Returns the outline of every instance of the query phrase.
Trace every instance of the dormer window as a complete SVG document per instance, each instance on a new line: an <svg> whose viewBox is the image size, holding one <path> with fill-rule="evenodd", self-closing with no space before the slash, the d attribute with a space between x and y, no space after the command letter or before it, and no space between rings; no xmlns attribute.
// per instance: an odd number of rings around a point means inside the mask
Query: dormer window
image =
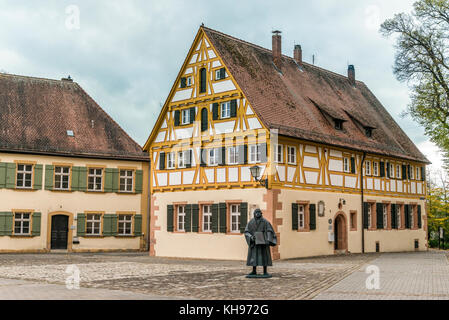
<svg viewBox="0 0 449 320"><path fill-rule="evenodd" d="M366 137L370 137L368 138L372 137L372 128L366 127L365 128L365 133Z"/></svg>
<svg viewBox="0 0 449 320"><path fill-rule="evenodd" d="M225 78L226 76L225 68L221 68L215 71L215 80L220 80Z"/></svg>
<svg viewBox="0 0 449 320"><path fill-rule="evenodd" d="M343 121L339 119L334 119L334 126L336 130L343 130Z"/></svg>

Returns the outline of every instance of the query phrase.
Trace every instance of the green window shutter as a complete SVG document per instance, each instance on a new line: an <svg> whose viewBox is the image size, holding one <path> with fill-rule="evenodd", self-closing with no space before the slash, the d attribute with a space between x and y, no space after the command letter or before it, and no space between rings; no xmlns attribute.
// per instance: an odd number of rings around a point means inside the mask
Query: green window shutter
<svg viewBox="0 0 449 320"><path fill-rule="evenodd" d="M226 233L227 231L227 211L227 207L226 203L219 203L219 227L220 233Z"/></svg>
<svg viewBox="0 0 449 320"><path fill-rule="evenodd" d="M134 236L141 236L142 234L142 215L135 215L134 218Z"/></svg>
<svg viewBox="0 0 449 320"><path fill-rule="evenodd" d="M84 236L86 231L86 215L83 213L78 213L77 216L77 236Z"/></svg>
<svg viewBox="0 0 449 320"><path fill-rule="evenodd" d="M205 149L201 149L200 151L201 157L200 162L200 166L203 167L207 166L207 150Z"/></svg>
<svg viewBox="0 0 449 320"><path fill-rule="evenodd" d="M368 229L369 223L369 219L368 212L370 205L369 203L365 202L363 205L363 227L364 229Z"/></svg>
<svg viewBox="0 0 449 320"><path fill-rule="evenodd" d="M208 108L203 108L201 112L201 132L203 132L207 130L208 128L208 112L209 114Z"/></svg>
<svg viewBox="0 0 449 320"><path fill-rule="evenodd" d="M191 229L192 219L192 206L191 204L187 204L185 208L185 231L187 232L191 232L192 228Z"/></svg>
<svg viewBox="0 0 449 320"><path fill-rule="evenodd" d="M174 230L174 209L173 205L167 205L167 231L169 232L173 232Z"/></svg>
<svg viewBox="0 0 449 320"><path fill-rule="evenodd" d="M383 205L382 203L378 203L376 204L377 220L377 229L382 229L384 228L383 221Z"/></svg>
<svg viewBox="0 0 449 320"><path fill-rule="evenodd" d="M52 165L45 165L45 190L53 190L54 184L54 166ZM72 178L72 183L73 181L73 176Z"/></svg>
<svg viewBox="0 0 449 320"><path fill-rule="evenodd" d="M418 224L418 228L421 229L422 225L422 221L421 217L422 213L421 212L421 205L418 205L417 210L418 211L417 214Z"/></svg>
<svg viewBox="0 0 449 320"><path fill-rule="evenodd" d="M39 164L35 164L37 165L34 165L34 182L33 189L38 190L42 189L42 181L43 165Z"/></svg>
<svg viewBox="0 0 449 320"><path fill-rule="evenodd" d="M7 218L9 214L8 212L0 212L0 236L6 236L7 234Z"/></svg>
<svg viewBox="0 0 449 320"><path fill-rule="evenodd" d="M398 228L397 223L397 219L396 204L391 204L391 225L392 229L396 229Z"/></svg>
<svg viewBox="0 0 449 320"><path fill-rule="evenodd" d="M248 203L245 202L240 204L240 232L243 233L244 233L246 226L248 222Z"/></svg>
<svg viewBox="0 0 449 320"><path fill-rule="evenodd" d="M405 224L405 228L409 229L410 227L410 208L408 204L404 205Z"/></svg>
<svg viewBox="0 0 449 320"><path fill-rule="evenodd" d="M186 77L182 77L181 80L180 87L182 88L186 88Z"/></svg>
<svg viewBox="0 0 449 320"><path fill-rule="evenodd" d="M224 79L226 77L225 68L221 68L219 72L220 78L220 79Z"/></svg>
<svg viewBox="0 0 449 320"><path fill-rule="evenodd" d="M78 190L81 191L87 191L87 168L85 167L79 167L79 173L78 186Z"/></svg>
<svg viewBox="0 0 449 320"><path fill-rule="evenodd" d="M72 174L71 179L72 179L71 184L71 190L74 191L78 191L79 189L79 180L80 168L75 166L70 170L72 170ZM45 188L47 189L47 183ZM46 170L46 174L47 176L47 172ZM45 179L47 179L46 177Z"/></svg>
<svg viewBox="0 0 449 320"><path fill-rule="evenodd" d="M380 162L380 177L385 177L385 164L384 162Z"/></svg>
<svg viewBox="0 0 449 320"><path fill-rule="evenodd" d="M231 111L230 116L232 117L236 117L237 115L237 101L235 98L233 101L232 99L230 103Z"/></svg>
<svg viewBox="0 0 449 320"><path fill-rule="evenodd" d="M212 208L211 209L212 213L211 218L211 228L213 233L217 233L218 231L218 214L219 208L218 204L212 204Z"/></svg>
<svg viewBox="0 0 449 320"><path fill-rule="evenodd" d="M411 166L409 165L407 165L407 179L411 180L409 179L411 179Z"/></svg>
<svg viewBox="0 0 449 320"><path fill-rule="evenodd" d="M221 166L225 166L226 164L226 147L223 147L216 149L216 152L218 152L219 161L219 165Z"/></svg>
<svg viewBox="0 0 449 320"><path fill-rule="evenodd" d="M199 205L197 204L193 204L192 207L192 232L198 232L199 230Z"/></svg>
<svg viewBox="0 0 449 320"><path fill-rule="evenodd" d="M16 164L14 163L7 163L6 166L6 188L10 189L14 189L15 188L16 170Z"/></svg>
<svg viewBox="0 0 449 320"><path fill-rule="evenodd" d="M116 214L111 214L111 232L112 236L116 236L117 235L118 223L118 215Z"/></svg>
<svg viewBox="0 0 449 320"><path fill-rule="evenodd" d="M407 178L407 167L406 165L402 165L402 180L406 180Z"/></svg>
<svg viewBox="0 0 449 320"><path fill-rule="evenodd" d="M109 168L106 168L105 171L105 179L104 188L104 192L112 192L113 188L113 169Z"/></svg>
<svg viewBox="0 0 449 320"><path fill-rule="evenodd" d="M298 204L296 203L292 203L292 229L293 231L297 231L298 229Z"/></svg>
<svg viewBox="0 0 449 320"><path fill-rule="evenodd" d="M159 155L159 170L164 170L165 168L165 153L163 152L162 151Z"/></svg>
<svg viewBox="0 0 449 320"><path fill-rule="evenodd" d="M34 212L32 215L32 236L40 236L41 226L41 213L39 212Z"/></svg>
<svg viewBox="0 0 449 320"><path fill-rule="evenodd" d="M217 103L213 103L213 120L218 120L219 118L219 104Z"/></svg>
<svg viewBox="0 0 449 320"><path fill-rule="evenodd" d="M174 115L174 124L175 126L179 126L180 124L180 110L175 110Z"/></svg>
<svg viewBox="0 0 449 320"><path fill-rule="evenodd" d="M194 123L196 115L196 109L195 107L191 107L189 113L190 118L189 121L190 119L190 124Z"/></svg>
<svg viewBox="0 0 449 320"><path fill-rule="evenodd" d="M351 157L351 173L354 174L356 173L355 158L353 157Z"/></svg>
<svg viewBox="0 0 449 320"><path fill-rule="evenodd" d="M310 217L309 222L309 226L310 230L316 230L316 205L314 204L310 204L309 209L309 213Z"/></svg>
<svg viewBox="0 0 449 320"><path fill-rule="evenodd" d="M390 164L388 161L386 164L387 178L390 178L391 174L390 173Z"/></svg>
<svg viewBox="0 0 449 320"><path fill-rule="evenodd" d="M6 186L6 175L7 167L6 163L0 163L0 188L5 188Z"/></svg>
<svg viewBox="0 0 449 320"><path fill-rule="evenodd" d="M104 214L106 215L103 215L103 236L108 237L113 235L112 232L112 215L108 214Z"/></svg>
<svg viewBox="0 0 449 320"><path fill-rule="evenodd" d="M136 182L135 183L135 192L138 193L142 193L143 177L143 170L136 170L135 175Z"/></svg>
<svg viewBox="0 0 449 320"><path fill-rule="evenodd" d="M13 213L11 212L7 212L5 215L5 224L4 235L9 236L11 236L13 233Z"/></svg>
<svg viewBox="0 0 449 320"><path fill-rule="evenodd" d="M119 192L120 185L119 184L119 169L115 168L113 170L112 168L112 173L113 177L112 178L112 192Z"/></svg>

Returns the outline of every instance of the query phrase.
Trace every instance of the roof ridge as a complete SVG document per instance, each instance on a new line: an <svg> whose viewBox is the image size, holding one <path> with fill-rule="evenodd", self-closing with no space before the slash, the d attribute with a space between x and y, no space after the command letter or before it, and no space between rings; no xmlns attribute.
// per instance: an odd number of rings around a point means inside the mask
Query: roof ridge
<svg viewBox="0 0 449 320"><path fill-rule="evenodd" d="M39 77L28 76L15 74L0 72L0 76L14 77L19 78L31 79L35 80L46 81L60 82L69 83L77 83L74 81L66 81L62 80L54 79Z"/></svg>
<svg viewBox="0 0 449 320"><path fill-rule="evenodd" d="M211 31L223 36L230 38L231 40L238 41L264 51L272 53L272 50L265 48L261 46L247 41L230 35L214 29L205 26L201 26L201 28ZM313 64L308 63L303 61L303 64L307 65L309 67L318 69L320 71L326 72L332 75L340 77L347 79L347 76L338 73ZM293 57L283 54L281 54L281 56L287 59L292 60L296 63L296 62ZM363 83L363 81L357 80L356 81L356 82L361 83Z"/></svg>

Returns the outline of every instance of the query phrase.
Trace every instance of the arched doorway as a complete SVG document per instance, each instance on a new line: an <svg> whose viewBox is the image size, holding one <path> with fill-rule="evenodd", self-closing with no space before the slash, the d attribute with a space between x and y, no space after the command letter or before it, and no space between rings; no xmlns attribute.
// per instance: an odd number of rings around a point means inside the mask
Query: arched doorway
<svg viewBox="0 0 449 320"><path fill-rule="evenodd" d="M72 235L73 215L68 212L53 212L48 215L47 240L47 250L68 250L70 253L72 249Z"/></svg>
<svg viewBox="0 0 449 320"><path fill-rule="evenodd" d="M347 232L347 227L346 218L343 212L339 212L336 216L334 220L334 248L336 252L341 253L346 253L348 249Z"/></svg>

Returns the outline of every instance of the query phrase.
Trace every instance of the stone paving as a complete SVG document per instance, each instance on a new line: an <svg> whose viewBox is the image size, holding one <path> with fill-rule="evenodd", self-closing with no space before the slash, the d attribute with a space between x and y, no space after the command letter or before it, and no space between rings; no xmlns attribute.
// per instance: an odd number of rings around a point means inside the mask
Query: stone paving
<svg viewBox="0 0 449 320"><path fill-rule="evenodd" d="M251 270L241 261L221 261L157 258L148 256L147 254L107 253L103 254L30 254L16 255L12 254L0 255L0 279L9 279L6 285L0 284L0 299L13 299L16 294L18 299L49 299L53 297L61 299L76 299L81 296L85 299L138 299L159 299L187 297L197 299L310 299L376 258L378 254L337 256L300 259L276 262L269 270L274 277L270 279L246 279L245 275ZM80 270L80 290L69 290L64 287L67 276L66 270L69 265L74 265ZM26 296L19 293L26 290Z"/></svg>
<svg viewBox="0 0 449 320"><path fill-rule="evenodd" d="M347 277L330 288L321 292L315 299L334 300L343 300L347 299L356 300L414 300L421 299L426 300L449 299L449 263L445 252L431 251L426 252L402 253L384 253L367 265L363 266ZM367 279L372 273L366 273L366 269L370 265L379 267L379 288L367 289L366 283ZM372 286L375 282L368 281Z"/></svg>

